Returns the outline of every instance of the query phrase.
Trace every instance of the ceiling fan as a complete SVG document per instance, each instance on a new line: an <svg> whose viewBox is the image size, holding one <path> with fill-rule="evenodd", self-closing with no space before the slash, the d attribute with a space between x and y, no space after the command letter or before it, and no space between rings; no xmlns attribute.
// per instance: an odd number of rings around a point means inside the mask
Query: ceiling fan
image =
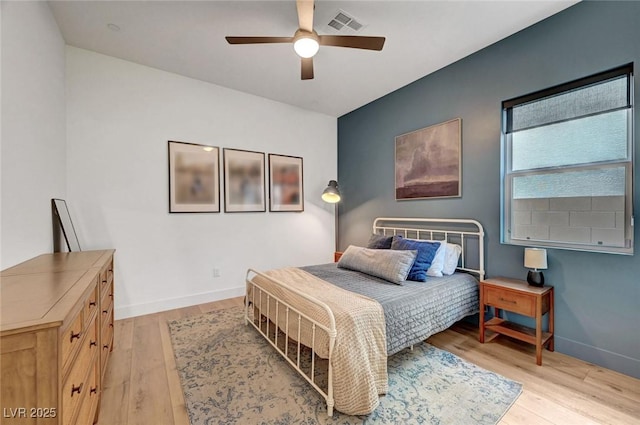
<svg viewBox="0 0 640 425"><path fill-rule="evenodd" d="M318 35L313 28L314 0L296 0L299 28L292 37L248 36L235 37L231 36L225 37L229 44L258 44L281 43L293 43L295 52L301 57L301 80L314 79L313 62L313 57L317 52L320 46L332 46L381 51L386 37L329 35Z"/></svg>

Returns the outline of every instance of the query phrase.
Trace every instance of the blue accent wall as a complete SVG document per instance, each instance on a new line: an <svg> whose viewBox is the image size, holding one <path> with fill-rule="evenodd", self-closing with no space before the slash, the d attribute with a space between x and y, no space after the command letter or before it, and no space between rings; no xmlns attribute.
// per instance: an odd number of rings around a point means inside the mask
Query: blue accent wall
<svg viewBox="0 0 640 425"><path fill-rule="evenodd" d="M523 265L523 247L500 244L500 147L501 101L633 62L637 73L640 67L640 2L582 2L392 93L339 118L338 123L338 179L343 198L339 206L339 249L345 249L349 244L364 245L370 235L372 220L379 216L474 218L484 224L486 232L486 266L488 276L525 277L527 271ZM555 286L556 350L636 377L640 376L640 233L635 226L635 256L591 253L552 249L548 250L548 270L544 272L547 283ZM394 136L452 119L462 117L462 198L394 201ZM635 124L640 125L640 78L635 76ZM640 211L640 181L635 177L634 211ZM636 177L640 172L640 154L635 155ZM638 130L633 143L638 151ZM515 318L526 324L528 318Z"/></svg>

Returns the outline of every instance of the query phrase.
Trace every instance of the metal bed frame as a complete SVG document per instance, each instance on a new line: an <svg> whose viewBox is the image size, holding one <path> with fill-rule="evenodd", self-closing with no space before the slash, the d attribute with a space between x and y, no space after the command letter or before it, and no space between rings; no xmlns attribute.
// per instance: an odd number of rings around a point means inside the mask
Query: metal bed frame
<svg viewBox="0 0 640 425"><path fill-rule="evenodd" d="M462 251L459 264L456 270L477 274L480 280L483 280L485 276L484 261L484 230L482 224L475 220L469 219L446 219L424 218L392 218L384 217L382 218L376 218L373 223L373 233L400 235L407 238L415 234L415 239L421 240L422 239L439 240L453 243L457 243L462 247ZM476 245L478 249L478 268L467 267L466 256L466 250L467 246L465 241L470 239L477 239ZM435 228L424 227L436 224ZM428 234L430 237L420 237ZM402 226L394 225L394 223L400 224Z"/></svg>
<svg viewBox="0 0 640 425"><path fill-rule="evenodd" d="M334 407L333 388L333 374L331 361L337 333L334 315L328 305L321 301L288 284L250 268L246 272L245 324L252 325L301 376L318 391L326 401L328 416L332 416ZM470 219L400 218L381 217L373 221L373 233L399 235L408 238L439 240L460 244L462 248L458 270L475 274L482 280L485 274L484 263L484 228L478 221ZM252 280L257 275L307 300L320 309L325 311L328 317L328 323L321 323L313 319ZM328 337L328 369L326 390L316 382L316 359L317 355L315 347L316 332L325 332ZM311 325L311 341L310 353L311 359L310 372L304 372L301 363L301 325L303 319ZM477 243L478 268L467 266L466 251L470 240ZM289 335L291 319L298 322L296 335ZM294 340L295 353L290 357L289 340ZM277 325L281 320L280 314L284 314L285 326L282 330ZM263 306L266 301L266 311L257 309L256 306ZM279 337L282 342L278 344Z"/></svg>

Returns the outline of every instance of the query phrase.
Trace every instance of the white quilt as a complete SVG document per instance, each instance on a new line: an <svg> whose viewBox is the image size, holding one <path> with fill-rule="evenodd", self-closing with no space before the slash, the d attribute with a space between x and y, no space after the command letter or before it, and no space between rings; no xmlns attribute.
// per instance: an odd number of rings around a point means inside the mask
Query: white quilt
<svg viewBox="0 0 640 425"><path fill-rule="evenodd" d="M298 268L285 268L265 272L268 276L296 288L328 305L335 318L337 334L332 356L334 400L336 409L346 414L355 415L363 415L372 412L379 404L379 395L388 392L385 319L382 307L376 300L339 288ZM253 278L253 282L320 323L328 325L329 317L325 311L309 301L279 285L258 275ZM328 358L329 350L329 336L316 328L315 339L308 321L303 320L300 332L300 342L310 348L314 339L314 349L320 357ZM262 313L266 315L266 308L270 309L270 317L275 320L275 303L272 301L267 308L266 295L262 296L262 302L249 294L249 298ZM297 323L297 315L290 314L288 334L290 338L296 339L298 334ZM286 318L284 308L280 307L278 321L281 330L285 330Z"/></svg>

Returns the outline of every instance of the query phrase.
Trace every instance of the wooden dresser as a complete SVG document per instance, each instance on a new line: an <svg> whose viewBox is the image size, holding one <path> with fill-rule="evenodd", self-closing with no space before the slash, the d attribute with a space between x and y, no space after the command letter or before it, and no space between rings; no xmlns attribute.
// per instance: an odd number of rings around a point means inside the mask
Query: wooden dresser
<svg viewBox="0 0 640 425"><path fill-rule="evenodd" d="M8 425L46 424L72 425L90 425L97 420L102 381L113 342L114 249L68 253L45 254L5 270L0 273L0 309L1 423Z"/></svg>

